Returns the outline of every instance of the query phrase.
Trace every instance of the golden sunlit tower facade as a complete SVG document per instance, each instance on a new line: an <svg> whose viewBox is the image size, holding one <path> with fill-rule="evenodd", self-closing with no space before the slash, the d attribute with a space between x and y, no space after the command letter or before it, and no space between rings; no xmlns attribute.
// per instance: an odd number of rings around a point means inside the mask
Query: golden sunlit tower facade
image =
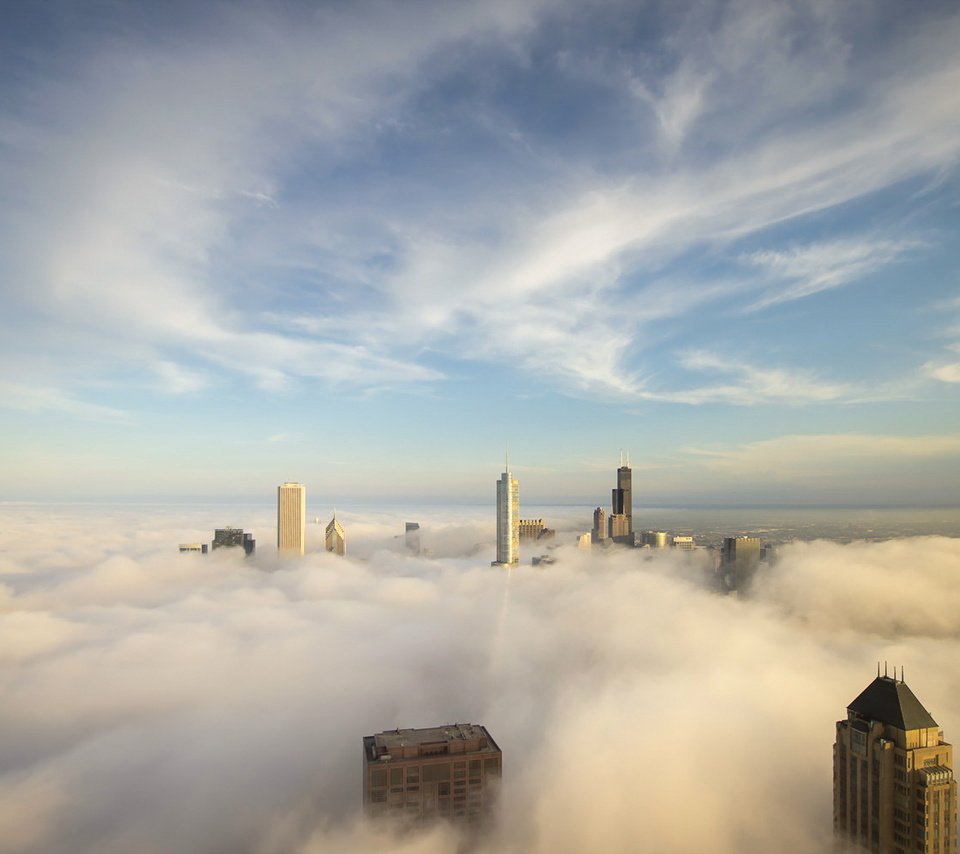
<svg viewBox="0 0 960 854"><path fill-rule="evenodd" d="M390 730L363 738L363 800L365 811L372 816L391 816L412 823L441 819L461 823L477 823L489 816L495 804L502 772L502 752L483 725L457 723L431 728Z"/></svg>
<svg viewBox="0 0 960 854"><path fill-rule="evenodd" d="M834 750L834 828L838 837L859 850L888 854L920 852L927 854L957 854L957 787L952 768L952 746L944 741L943 732L903 680L878 673L877 677L847 708L847 718L837 722Z"/></svg>
<svg viewBox="0 0 960 854"><path fill-rule="evenodd" d="M337 519L335 514L327 526L325 532L325 543L326 551L334 553L340 556L344 556L346 552L345 537L344 529Z"/></svg>
<svg viewBox="0 0 960 854"><path fill-rule="evenodd" d="M496 559L491 565L509 567L516 566L519 562L519 524L520 516L519 485L517 480L513 478L507 461L505 469L497 483L497 524L496 528L497 544Z"/></svg>
<svg viewBox="0 0 960 854"><path fill-rule="evenodd" d="M278 487L278 506L277 541L278 553L289 555L301 555L305 553L306 492L304 484L293 482L286 482Z"/></svg>

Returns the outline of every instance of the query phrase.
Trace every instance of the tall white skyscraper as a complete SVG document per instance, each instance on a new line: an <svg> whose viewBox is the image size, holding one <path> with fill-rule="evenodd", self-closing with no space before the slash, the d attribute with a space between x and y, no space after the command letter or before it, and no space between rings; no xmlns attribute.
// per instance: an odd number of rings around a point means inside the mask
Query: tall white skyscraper
<svg viewBox="0 0 960 854"><path fill-rule="evenodd" d="M278 487L278 512L277 541L278 551L282 554L290 554L303 555L305 551L305 500L306 490L303 484L292 482L286 482Z"/></svg>
<svg viewBox="0 0 960 854"><path fill-rule="evenodd" d="M491 564L509 567L517 565L519 561L519 520L520 514L518 481L512 477L507 463L501 477L497 482L497 559Z"/></svg>

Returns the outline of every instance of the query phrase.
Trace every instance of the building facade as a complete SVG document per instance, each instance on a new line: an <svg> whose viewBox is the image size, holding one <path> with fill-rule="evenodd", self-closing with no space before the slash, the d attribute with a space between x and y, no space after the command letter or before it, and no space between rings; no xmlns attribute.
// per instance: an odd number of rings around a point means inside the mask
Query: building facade
<svg viewBox="0 0 960 854"><path fill-rule="evenodd" d="M632 471L627 460L625 464L621 453L621 463L617 470L617 485L612 491L612 510L609 522L609 528L610 536L615 542L631 546L635 545L635 539L632 522Z"/></svg>
<svg viewBox="0 0 960 854"><path fill-rule="evenodd" d="M215 529L214 538L212 544L213 549L241 547L244 551L246 556L252 555L255 550L255 541L252 534L244 532L241 528L226 527L221 529Z"/></svg>
<svg viewBox="0 0 960 854"><path fill-rule="evenodd" d="M519 515L520 511L519 494L519 484L507 468L497 482L497 523L496 528L497 544L496 559L491 565L510 567L519 563Z"/></svg>
<svg viewBox="0 0 960 854"><path fill-rule="evenodd" d="M670 544L668 532L656 531L645 531L642 535L642 544L653 549L667 549Z"/></svg>
<svg viewBox="0 0 960 854"><path fill-rule="evenodd" d="M278 553L289 555L301 555L305 554L306 492L304 484L293 482L286 482L278 487L278 506L277 543Z"/></svg>
<svg viewBox="0 0 960 854"><path fill-rule="evenodd" d="M198 553L207 554L208 550L208 547L206 543L188 543L186 544L179 544L179 551L182 553Z"/></svg>
<svg viewBox="0 0 960 854"><path fill-rule="evenodd" d="M747 588L759 564L761 557L761 539L752 537L737 537L733 538L725 538L721 549L719 573L722 585L729 590L743 591Z"/></svg>
<svg viewBox="0 0 960 854"><path fill-rule="evenodd" d="M592 543L601 544L607 540L609 535L606 512L602 507L598 507L594 510L593 517L593 528L591 534Z"/></svg>
<svg viewBox="0 0 960 854"><path fill-rule="evenodd" d="M943 732L901 677L879 676L847 707L847 718L837 722L834 750L834 828L837 836L859 849L884 854L907 854L912 851L927 854L957 854L957 787L952 768L952 746L944 741Z"/></svg>
<svg viewBox="0 0 960 854"><path fill-rule="evenodd" d="M340 556L344 556L346 552L345 537L345 532L335 515L325 529L325 545L326 551L334 553Z"/></svg>
<svg viewBox="0 0 960 854"><path fill-rule="evenodd" d="M420 525L416 522L405 522L405 545L407 550L412 554L419 556L421 552Z"/></svg>
<svg viewBox="0 0 960 854"><path fill-rule="evenodd" d="M477 823L489 815L495 804L502 772L502 752L484 726L472 724L451 724L432 728L390 730L363 738L363 802L365 810L372 816L389 815L413 824L442 818L458 823Z"/></svg>

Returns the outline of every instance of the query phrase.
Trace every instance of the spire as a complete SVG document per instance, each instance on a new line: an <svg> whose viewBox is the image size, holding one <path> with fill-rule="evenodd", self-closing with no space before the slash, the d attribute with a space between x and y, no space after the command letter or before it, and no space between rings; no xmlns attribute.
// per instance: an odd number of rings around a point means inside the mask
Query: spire
<svg viewBox="0 0 960 854"><path fill-rule="evenodd" d="M622 468L624 464L624 455L622 447L620 450L620 455L619 466Z"/></svg>
<svg viewBox="0 0 960 854"><path fill-rule="evenodd" d="M505 443L505 467L504 469L505 473L509 473L510 469L509 470L508 447L508 443Z"/></svg>

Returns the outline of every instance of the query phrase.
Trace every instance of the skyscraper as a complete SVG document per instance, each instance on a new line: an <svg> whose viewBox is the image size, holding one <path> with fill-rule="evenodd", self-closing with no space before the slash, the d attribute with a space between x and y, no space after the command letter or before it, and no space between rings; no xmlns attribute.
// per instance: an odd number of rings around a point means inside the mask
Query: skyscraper
<svg viewBox="0 0 960 854"><path fill-rule="evenodd" d="M419 556L421 552L420 525L416 522L405 522L405 544L408 551L413 554Z"/></svg>
<svg viewBox="0 0 960 854"><path fill-rule="evenodd" d="M628 459L625 465L621 452L620 466L617 470L617 486L612 491L612 511L609 522L611 538L616 542L628 545L635 545L635 539L632 524L632 472Z"/></svg>
<svg viewBox="0 0 960 854"><path fill-rule="evenodd" d="M214 539L212 543L212 549L243 547L246 556L253 554L255 550L255 541L252 534L244 532L241 528L226 527L221 529L215 529Z"/></svg>
<svg viewBox="0 0 960 854"><path fill-rule="evenodd" d="M488 815L495 801L502 770L502 752L484 726L471 724L451 724L432 728L390 730L363 738L363 804L369 815L389 815L415 823L438 817L459 822L475 823Z"/></svg>
<svg viewBox="0 0 960 854"><path fill-rule="evenodd" d="M720 572L721 583L729 590L745 591L751 581L761 559L761 539L751 537L736 537L734 538L725 538L721 549Z"/></svg>
<svg viewBox="0 0 960 854"><path fill-rule="evenodd" d="M327 526L325 532L325 543L326 551L334 553L341 556L345 556L345 533L334 512L333 518Z"/></svg>
<svg viewBox="0 0 960 854"><path fill-rule="evenodd" d="M952 769L952 746L944 741L941 729L902 679L878 675L876 679L847 706L847 718L837 722L834 750L834 828L837 835L861 849L884 854L906 854L913 851L929 854L954 854L957 850L957 786Z"/></svg>
<svg viewBox="0 0 960 854"><path fill-rule="evenodd" d="M591 541L595 544L600 544L608 539L608 526L606 513L603 508L598 506L594 511L593 518L593 528L591 534Z"/></svg>
<svg viewBox="0 0 960 854"><path fill-rule="evenodd" d="M277 542L278 550L281 554L294 555L303 555L305 551L305 487L302 483L286 482L278 487L278 527Z"/></svg>
<svg viewBox="0 0 960 854"><path fill-rule="evenodd" d="M517 565L519 561L519 483L512 476L507 462L501 477L497 482L497 545L496 560L491 564L509 567Z"/></svg>

